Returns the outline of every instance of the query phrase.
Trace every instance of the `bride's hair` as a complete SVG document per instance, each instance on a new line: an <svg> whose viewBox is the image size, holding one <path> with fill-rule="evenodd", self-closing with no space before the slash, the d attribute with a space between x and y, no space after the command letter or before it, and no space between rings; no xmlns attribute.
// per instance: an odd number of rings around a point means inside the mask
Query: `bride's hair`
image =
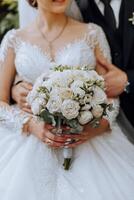
<svg viewBox="0 0 134 200"><path fill-rule="evenodd" d="M35 8L37 8L38 4L37 5L37 0L27 0L30 5Z"/></svg>

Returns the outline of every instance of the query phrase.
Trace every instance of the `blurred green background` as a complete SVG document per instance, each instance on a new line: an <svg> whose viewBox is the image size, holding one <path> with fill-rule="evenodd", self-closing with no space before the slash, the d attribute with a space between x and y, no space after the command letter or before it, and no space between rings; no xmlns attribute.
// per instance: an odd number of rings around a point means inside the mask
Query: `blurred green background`
<svg viewBox="0 0 134 200"><path fill-rule="evenodd" d="M17 9L18 5L17 0L0 0L0 40L1 40L3 36L9 29L16 28L18 27L18 11Z"/></svg>

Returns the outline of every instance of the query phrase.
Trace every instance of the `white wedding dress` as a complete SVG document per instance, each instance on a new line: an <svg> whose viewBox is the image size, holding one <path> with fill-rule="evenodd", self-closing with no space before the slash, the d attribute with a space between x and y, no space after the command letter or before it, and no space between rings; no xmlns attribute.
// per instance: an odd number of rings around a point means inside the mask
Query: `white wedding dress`
<svg viewBox="0 0 134 200"><path fill-rule="evenodd" d="M3 107L0 108L0 200L108 200L134 200L134 147L127 139L124 135L116 122L116 116L118 115L119 105L117 99L114 104L115 110L110 113L108 119L110 123L112 131L109 133L105 133L101 136L96 137L74 149L74 159L70 171L65 171L62 167L63 158L62 149L58 150L52 149L32 135L28 137L22 135L21 130L24 116L20 114L20 110L16 106L12 106L11 110L9 111ZM11 30L6 35L2 43L0 53L0 61L3 68L8 49L13 49L15 53L15 64L17 72L25 80L34 83L37 77L51 68L54 63L51 60L49 53L43 52L39 46L25 41L21 38L18 35L19 30ZM55 62L57 65L61 64L65 65L78 66L88 65L89 69L94 69L96 62L94 51L95 46L98 45L100 49L107 59L110 60L110 52L104 35L100 27L93 24L89 24L87 33L81 38L69 43L63 48L56 53Z"/></svg>

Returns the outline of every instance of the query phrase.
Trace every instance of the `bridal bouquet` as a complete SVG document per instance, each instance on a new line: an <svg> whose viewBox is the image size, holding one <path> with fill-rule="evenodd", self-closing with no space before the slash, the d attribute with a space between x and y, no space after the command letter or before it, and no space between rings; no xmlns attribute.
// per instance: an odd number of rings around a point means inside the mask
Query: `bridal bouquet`
<svg viewBox="0 0 134 200"><path fill-rule="evenodd" d="M97 71L91 70L92 71L82 70L79 68L73 69L67 66L57 66L52 70L48 73L45 73L38 78L34 86L32 91L28 94L27 100L31 107L33 114L37 116L46 122L51 124L56 128L55 134L73 134L80 133L84 130L84 125L88 123L94 127L99 126L100 119L107 114L107 109L112 108L108 101L107 97L105 93L105 88L104 79L95 72ZM72 149L65 148L63 149L64 161L64 169L68 170L70 166L72 157ZM70 127L70 128L68 133L63 133L61 127L65 125Z"/></svg>

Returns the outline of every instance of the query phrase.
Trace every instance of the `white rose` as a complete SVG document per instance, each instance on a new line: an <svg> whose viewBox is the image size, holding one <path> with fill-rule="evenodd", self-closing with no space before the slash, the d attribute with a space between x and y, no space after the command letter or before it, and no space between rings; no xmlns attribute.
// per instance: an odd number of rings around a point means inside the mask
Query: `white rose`
<svg viewBox="0 0 134 200"><path fill-rule="evenodd" d="M39 93L38 97L43 99L47 99L47 97L45 93Z"/></svg>
<svg viewBox="0 0 134 200"><path fill-rule="evenodd" d="M73 97L73 93L71 89L70 88L66 88L54 87L50 93L50 96L59 96L62 100L67 99L71 99Z"/></svg>
<svg viewBox="0 0 134 200"><path fill-rule="evenodd" d="M79 88L83 87L84 84L83 81L79 80L77 80L72 83L70 88L72 89L75 88Z"/></svg>
<svg viewBox="0 0 134 200"><path fill-rule="evenodd" d="M71 99L73 97L73 93L71 89L69 88L61 88L60 91L60 97L63 99Z"/></svg>
<svg viewBox="0 0 134 200"><path fill-rule="evenodd" d="M31 107L31 109L34 115L36 115L40 114L42 107L45 107L46 103L46 101L42 98L37 98L32 102Z"/></svg>
<svg viewBox="0 0 134 200"><path fill-rule="evenodd" d="M78 102L77 102L73 100L64 100L64 101L61 107L61 110L64 117L70 120L76 118L78 116L80 107Z"/></svg>
<svg viewBox="0 0 134 200"><path fill-rule="evenodd" d="M81 98L84 98L85 94L85 91L80 88L73 88L72 90L75 96L77 96Z"/></svg>
<svg viewBox="0 0 134 200"><path fill-rule="evenodd" d="M61 110L62 101L60 97L58 96L51 96L46 106L50 113L52 113L52 114L56 112L60 112Z"/></svg>
<svg viewBox="0 0 134 200"><path fill-rule="evenodd" d="M98 118L102 116L103 112L103 110L102 106L98 105L97 105L93 107L92 112L93 116L96 118Z"/></svg>
<svg viewBox="0 0 134 200"><path fill-rule="evenodd" d="M60 93L60 88L58 87L53 87L50 93L50 97L54 97L54 99L57 95L58 97Z"/></svg>
<svg viewBox="0 0 134 200"><path fill-rule="evenodd" d="M52 86L52 82L50 80L46 80L48 81L44 81L42 84L42 87L46 87L48 90L49 92L51 90Z"/></svg>
<svg viewBox="0 0 134 200"><path fill-rule="evenodd" d="M93 81L97 80L100 81L104 81L103 77L98 74L95 70L92 70L88 72L89 74L89 80L95 80Z"/></svg>
<svg viewBox="0 0 134 200"><path fill-rule="evenodd" d="M94 90L94 94L92 100L92 105L96 105L100 104L105 103L107 102L107 98L106 94L100 87L96 86L95 85L93 92Z"/></svg>
<svg viewBox="0 0 134 200"><path fill-rule="evenodd" d="M93 97L89 94L86 94L84 98L84 102L86 103L90 103L91 102Z"/></svg>
<svg viewBox="0 0 134 200"><path fill-rule="evenodd" d="M82 111L80 114L80 116L78 118L79 123L82 125L86 124L92 120L93 118L93 116L91 112L89 111Z"/></svg>
<svg viewBox="0 0 134 200"><path fill-rule="evenodd" d="M62 87L68 87L68 86L72 81L72 76L69 70L65 70L67 71L59 72L60 71L56 72L58 71L52 73L51 76L52 84L53 86Z"/></svg>
<svg viewBox="0 0 134 200"><path fill-rule="evenodd" d="M91 109L91 105L89 104L85 104L81 109L82 111L89 110Z"/></svg>

